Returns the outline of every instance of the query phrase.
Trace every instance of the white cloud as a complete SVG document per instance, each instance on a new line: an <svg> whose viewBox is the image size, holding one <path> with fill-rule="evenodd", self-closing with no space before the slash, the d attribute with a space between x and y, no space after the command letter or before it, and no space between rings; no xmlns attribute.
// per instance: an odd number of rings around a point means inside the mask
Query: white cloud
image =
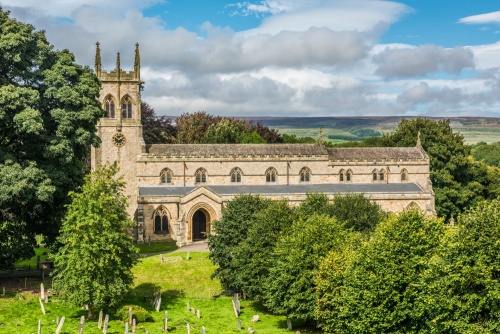
<svg viewBox="0 0 500 334"><path fill-rule="evenodd" d="M459 23L470 24L496 24L500 23L500 11L495 11L497 12L492 12L483 14L475 15L462 18L458 20Z"/></svg>

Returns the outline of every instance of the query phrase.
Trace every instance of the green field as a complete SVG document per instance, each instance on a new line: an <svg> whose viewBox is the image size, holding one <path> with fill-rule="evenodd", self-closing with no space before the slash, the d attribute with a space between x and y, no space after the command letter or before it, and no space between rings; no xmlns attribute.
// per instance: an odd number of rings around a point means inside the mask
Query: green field
<svg viewBox="0 0 500 334"><path fill-rule="evenodd" d="M371 129L383 133L389 133L395 130L401 117L314 117L308 118L294 117L292 118L271 118L262 120L265 125L279 130L279 133L307 137L318 138L320 128L323 129L323 139L328 140L328 135L349 135L350 130L358 128ZM473 144L482 141L489 143L500 141L500 118L467 118L450 118L450 123L454 131L459 132L464 136L466 143ZM329 140L335 143L343 140Z"/></svg>
<svg viewBox="0 0 500 334"><path fill-rule="evenodd" d="M162 328L164 313L168 311L169 320L168 333L187 333L186 325L190 324L192 334L201 334L201 326L205 326L207 333L248 333L248 327L253 327L256 334L261 333L269 334L291 332L286 329L286 317L269 314L260 304L242 299L240 319L244 328L238 331L236 318L232 308L231 296L223 295L219 281L210 279L211 274L215 268L208 258L208 253L192 253L189 260L185 259L186 253L171 253L163 256L170 257L182 257L181 261L169 263L160 263L159 255L142 258L139 264L134 269L135 278L134 287L120 306L129 305L140 305L151 313L155 321L138 324L136 333L163 333ZM41 279L29 278L26 290L24 286L24 279L17 280L7 292L6 296L0 296L0 333L32 334L37 332L38 320L42 320L42 333L54 333L56 329L56 317L66 317L62 333L78 333L79 320L81 316L86 316L87 310L73 307L58 300L56 296L50 297L49 302L45 304L46 315L42 314L38 298ZM124 323L113 316L115 312L109 312L112 319L109 323L108 332L113 334L124 333ZM162 299L160 312L156 312L149 302L155 290L160 290ZM85 333L103 333L97 327L97 319L85 322ZM188 301L190 306L201 312L201 319L187 310ZM304 328L300 328L300 324L295 324L302 333L320 333ZM51 278L46 278L44 282L46 289L51 287ZM260 318L259 323L252 323L251 319L257 313Z"/></svg>

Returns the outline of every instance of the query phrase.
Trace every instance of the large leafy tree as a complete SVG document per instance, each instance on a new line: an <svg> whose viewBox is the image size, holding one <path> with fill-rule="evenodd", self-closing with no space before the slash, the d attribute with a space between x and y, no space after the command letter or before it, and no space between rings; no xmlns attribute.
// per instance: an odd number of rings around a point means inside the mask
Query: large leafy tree
<svg viewBox="0 0 500 334"><path fill-rule="evenodd" d="M386 217L386 213L382 211L379 205L370 201L370 199L361 194L345 193L347 194L338 194L334 196L332 207L333 215L340 221L344 223L346 227L361 232L372 232L379 223Z"/></svg>
<svg viewBox="0 0 500 334"><path fill-rule="evenodd" d="M16 242L18 235L21 239L19 244L30 248L34 242L34 233L42 233L47 236L49 243L57 235L68 199L67 193L82 184L85 160L89 153L89 146L99 144L95 126L102 113L97 97L99 93L99 82L90 69L76 64L70 51L55 51L46 39L43 31L36 31L33 26L16 21L0 8L0 219L9 237L7 243L0 241L0 254L8 250L8 243ZM13 264L10 260L2 267L8 267ZM27 237L32 243L25 242Z"/></svg>
<svg viewBox="0 0 500 334"><path fill-rule="evenodd" d="M79 192L70 192L72 201L68 208L68 212L63 222L59 239L61 246L55 258L56 265L54 283L57 290L61 292L61 298L77 306L88 305L88 317L103 308L115 306L129 290L133 282L133 274L131 270L136 259L134 255L136 249L126 231L133 223L126 212L127 198L123 195L124 183L121 178L115 179L118 169L116 164L111 166L104 166L85 177L85 182Z"/></svg>
<svg viewBox="0 0 500 334"><path fill-rule="evenodd" d="M286 200L279 200L256 214L256 219L249 228L246 239L241 242L234 250L234 262L237 269L236 274L237 286L241 288L247 296L255 300L262 300L264 296L264 286L268 276L270 268L274 265L273 253L277 242L281 236L289 231L296 217L296 211L294 207L290 207Z"/></svg>
<svg viewBox="0 0 500 334"><path fill-rule="evenodd" d="M316 315L321 326L326 332L343 333L418 333L430 332L426 322L429 305L420 301L427 288L423 278L429 267L430 259L435 255L444 235L444 228L442 220L429 217L417 210L411 210L392 217L378 225L370 239L353 255L348 252L328 257L328 262L321 266L323 271L317 276L318 292L318 304L316 310ZM337 268L327 267L333 260L338 260Z"/></svg>
<svg viewBox="0 0 500 334"><path fill-rule="evenodd" d="M488 169L482 167L480 161L473 164L473 160L469 159L470 147L464 144L464 137L459 133L453 132L449 120L442 120L436 121L423 118L416 118L408 120L403 119L394 133L385 136L379 143L384 146L414 146L420 133L421 144L430 159L430 176L435 194L436 202L436 210L439 216L447 217L456 216L466 208L484 199L496 198L497 185L490 182L492 178L488 175Z"/></svg>
<svg viewBox="0 0 500 334"><path fill-rule="evenodd" d="M212 276L217 278L229 289L241 289L237 284L237 273L239 269L237 264L234 260L234 252L238 245L246 239L251 225L256 221L256 217L258 213L270 206L274 202L257 195L239 195L229 202L227 206L223 211L222 218L214 222L213 227L214 234L208 235L208 246L210 250L209 258L217 267Z"/></svg>
<svg viewBox="0 0 500 334"><path fill-rule="evenodd" d="M316 300L314 279L322 260L330 251L343 248L348 238L349 233L336 218L325 215L314 214L305 219L301 219L294 222L289 233L283 235L277 243L273 257L274 265L270 268L265 287L265 299L264 304L274 313L286 316L291 319L297 319L311 322L314 318L314 311Z"/></svg>
<svg viewBox="0 0 500 334"><path fill-rule="evenodd" d="M499 241L500 229L500 199L482 202L458 217L456 227L451 229L439 252L439 258L433 262L424 285L430 287L424 298L424 304L429 306L431 310L428 322L434 332L445 333L496 333L500 331L500 245Z"/></svg>
<svg viewBox="0 0 500 334"><path fill-rule="evenodd" d="M159 144L172 143L176 142L177 128L172 124L172 120L165 116L157 116L153 107L143 101L141 104L141 121L143 128L143 137L147 145L148 144Z"/></svg>

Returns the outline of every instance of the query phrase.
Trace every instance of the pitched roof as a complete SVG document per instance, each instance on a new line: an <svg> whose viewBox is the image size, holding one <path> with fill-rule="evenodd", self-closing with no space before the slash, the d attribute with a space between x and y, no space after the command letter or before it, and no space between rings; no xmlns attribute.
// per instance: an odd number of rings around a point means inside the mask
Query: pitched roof
<svg viewBox="0 0 500 334"><path fill-rule="evenodd" d="M244 156L265 156L269 155L276 156L315 156L328 155L327 150L322 146L315 144L155 144L147 146L147 151L149 155L159 156L182 157L218 157L239 155Z"/></svg>
<svg viewBox="0 0 500 334"><path fill-rule="evenodd" d="M389 160L420 160L428 158L423 151L417 147L364 147L362 148L328 148L329 158L332 161L349 161L378 160L382 159Z"/></svg>

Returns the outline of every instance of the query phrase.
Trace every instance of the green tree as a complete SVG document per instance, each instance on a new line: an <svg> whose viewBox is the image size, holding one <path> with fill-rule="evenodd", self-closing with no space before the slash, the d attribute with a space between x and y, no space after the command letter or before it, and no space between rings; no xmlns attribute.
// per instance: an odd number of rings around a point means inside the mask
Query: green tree
<svg viewBox="0 0 500 334"><path fill-rule="evenodd" d="M472 146L471 152L475 160L479 161L483 161L490 166L496 167L500 167L500 142L496 142L494 143L488 144L484 142L480 142Z"/></svg>
<svg viewBox="0 0 500 334"><path fill-rule="evenodd" d="M264 286L268 276L270 268L274 265L273 253L277 242L283 233L287 233L290 229L296 217L296 210L288 205L287 200L279 200L256 214L255 220L249 228L246 239L241 242L234 250L234 264L237 269L236 274L237 286L241 288L247 296L255 300L263 300Z"/></svg>
<svg viewBox="0 0 500 334"><path fill-rule="evenodd" d="M68 51L54 51L42 31L35 31L34 27L9 18L9 13L0 9L0 222L6 222L15 232L9 234L12 242L19 236L19 244L31 248L34 244L35 233L42 233L47 237L46 242L53 241L59 230L61 220L65 212L65 205L69 200L67 194L82 184L85 166L85 159L89 154L90 145L99 145L99 140L96 134L96 123L103 113L97 100L99 92L99 82L90 69L76 64L73 55ZM6 251L1 243L0 254ZM24 228L23 233L18 233L20 228ZM26 238L31 241L31 245L26 242Z"/></svg>
<svg viewBox="0 0 500 334"><path fill-rule="evenodd" d="M218 122L209 126L204 136L204 142L207 143L229 144L236 143L240 143L244 133L245 129L245 120L238 120L227 118L223 118Z"/></svg>
<svg viewBox="0 0 500 334"><path fill-rule="evenodd" d="M480 164L473 164L470 158L470 147L464 144L464 137L459 133L453 132L449 120L434 121L429 119L416 118L408 120L402 119L394 133L384 136L382 140L382 146L415 146L420 132L421 143L430 160L430 176L435 194L436 208L437 214L448 219L452 216L456 216L466 208L484 199L495 198L496 194L489 191L495 192L497 187L488 183L485 173L486 169L480 167ZM480 177L485 183L477 182Z"/></svg>
<svg viewBox="0 0 500 334"><path fill-rule="evenodd" d="M335 303L319 303L317 311L323 330L339 333L430 333L426 319L429 305L421 302L422 295L427 290L423 281L424 274L429 267L430 260L435 254L444 236L444 227L441 220L428 217L417 210L410 210L391 217L377 226L369 241L360 248L353 259L342 262L338 271L330 271L324 266L327 271L322 273L322 290L318 291L321 302L331 294L336 299Z"/></svg>
<svg viewBox="0 0 500 334"><path fill-rule="evenodd" d="M211 115L205 112L197 112L192 114L184 113L176 119L177 133L177 137L178 143L189 144L194 144L205 143L205 134L206 132L212 124L216 123L218 119Z"/></svg>
<svg viewBox="0 0 500 334"><path fill-rule="evenodd" d="M338 194L334 196L332 207L333 214L339 221L344 223L346 227L361 232L368 232L373 231L378 224L386 217L386 214L383 212L378 204L372 202L362 194L347 193L342 195Z"/></svg>
<svg viewBox="0 0 500 334"><path fill-rule="evenodd" d="M430 271L424 283L430 287L430 291L426 293L425 304L432 307L432 311L428 321L433 331L441 333L495 333L500 331L500 245L499 241L500 229L500 200L495 200L481 202L457 218L457 227L451 229L448 237L440 249L438 260L434 261Z"/></svg>
<svg viewBox="0 0 500 334"><path fill-rule="evenodd" d="M314 310L316 302L314 278L322 260L330 251L344 248L349 233L336 218L325 215L314 214L305 219L295 221L289 233L283 235L277 242L274 257L274 265L270 268L268 277L265 287L265 299L264 304L274 313L286 316L291 319L297 319L307 321L312 321L314 317Z"/></svg>
<svg viewBox="0 0 500 334"><path fill-rule="evenodd" d="M211 277L218 278L227 288L239 290L241 288L237 284L237 273L239 269L234 260L234 253L237 246L247 238L248 231L250 227L256 220L256 216L260 211L264 210L271 205L272 201L257 195L238 195L228 203L227 207L223 210L221 219L213 223L213 234L208 235L208 246L210 251L209 258L217 267Z"/></svg>
<svg viewBox="0 0 500 334"><path fill-rule="evenodd" d="M148 104L142 101L141 106L141 121L143 128L143 137L146 144L155 144L176 143L177 129L172 123L172 120L164 116L156 116L155 110Z"/></svg>
<svg viewBox="0 0 500 334"><path fill-rule="evenodd" d="M324 214L330 216L334 214L332 205L329 201L328 197L323 193L307 193L304 201L299 205L297 214L299 219L305 220L314 214Z"/></svg>
<svg viewBox="0 0 500 334"><path fill-rule="evenodd" d="M85 177L85 182L79 192L70 192L72 200L62 226L59 241L62 245L55 257L56 268L54 272L54 279L55 289L61 292L61 298L77 306L88 305L88 315L89 319L97 311L104 308L116 306L129 290L133 282L133 274L131 270L136 260L135 254L138 250L132 243L131 237L126 233L126 229L133 226L133 222L129 219L126 211L127 205L127 199L123 192L124 186L123 177L115 179L118 169L116 164L111 166L105 166L93 172Z"/></svg>

